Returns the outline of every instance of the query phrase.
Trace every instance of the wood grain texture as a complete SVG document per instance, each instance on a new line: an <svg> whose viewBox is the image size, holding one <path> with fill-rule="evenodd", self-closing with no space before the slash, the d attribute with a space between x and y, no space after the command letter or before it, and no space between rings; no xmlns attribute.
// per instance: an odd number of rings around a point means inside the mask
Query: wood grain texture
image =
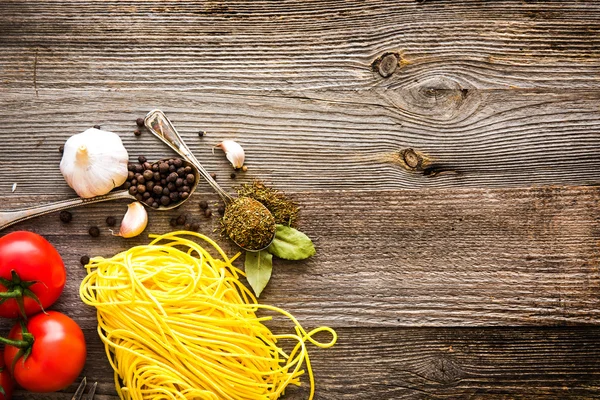
<svg viewBox="0 0 600 400"><path fill-rule="evenodd" d="M600 91L580 90L559 93L554 91L475 91L430 88L425 90L388 90L354 93L327 91L300 95L288 92L275 94L188 92L164 93L158 98L144 91L102 92L69 90L40 93L39 98L29 91L6 91L2 99L0 155L0 191L9 193L14 182L18 183L17 194L44 194L50 185L55 193L71 194L58 169L60 158L58 148L70 136L97 124L120 135L134 160L140 153L151 159L159 159L172 154L166 145L150 134L134 137L135 119L158 107L164 110L207 169L218 174L220 183L229 190L234 183L247 182L259 177L287 190L371 189L375 190L462 187L509 187L550 184L591 185L600 183ZM249 172L239 174L235 182L229 178L231 168L220 150L213 154L212 147L224 139L235 139L244 145ZM207 130L207 135L200 140L197 130ZM411 148L416 158L409 159L405 152Z"/></svg>
<svg viewBox="0 0 600 400"><path fill-rule="evenodd" d="M29 88L40 93L52 88L122 89L127 88L178 90L197 88L216 90L344 89L399 88L446 85L461 88L598 88L600 81L600 5L595 1L463 1L349 1L339 2L315 0L300 3L294 0L271 2L225 1L152 1L62 2L46 1L26 2L14 0L0 3L0 42L4 51L0 64L2 88ZM385 78L375 72L378 59L389 53L399 54L400 62L392 76Z"/></svg>
<svg viewBox="0 0 600 400"><path fill-rule="evenodd" d="M301 227L316 243L317 255L302 262L275 261L271 281L261 296L261 301L283 307L311 325L350 326L475 326L600 324L600 187L551 187L534 189L383 191L343 191L298 193L293 196L302 204ZM78 297L78 285L85 273L78 263L82 254L109 256L134 245L148 242L144 236L126 240L111 235L103 220L109 215L120 217L125 213L125 203L90 205L73 211L73 223L64 226L55 214L24 222L6 230L29 229L48 237L64 257L70 272L69 282L59 304L71 314L93 320L94 314L82 307ZM215 237L219 220L198 215L200 199L207 199L215 210L216 195L199 193L177 210L151 213L147 232L159 233L170 231L169 219L181 213L188 213L200 223L200 231ZM101 227L101 238L92 238L86 233L92 224ZM227 240L219 240L231 255L237 251ZM42 202L42 196L24 198L23 202Z"/></svg>
<svg viewBox="0 0 600 400"><path fill-rule="evenodd" d="M557 328L553 329L525 328L486 329L448 328L397 329L393 328L366 329L359 328L336 329L340 337L337 345L330 349L323 350L308 346L312 364L316 377L316 399L330 400L347 399L375 399L388 400L411 399L546 399L550 398L571 399L590 399L596 397L600 375L600 331L596 328ZM84 330L89 344L90 356L84 372L88 380L99 382L97 400L117 400L112 380L112 372L93 328ZM75 384L63 392L48 394L17 393L13 400L67 400L75 389ZM304 379L302 387L290 387L283 399L288 400L308 399L308 381Z"/></svg>

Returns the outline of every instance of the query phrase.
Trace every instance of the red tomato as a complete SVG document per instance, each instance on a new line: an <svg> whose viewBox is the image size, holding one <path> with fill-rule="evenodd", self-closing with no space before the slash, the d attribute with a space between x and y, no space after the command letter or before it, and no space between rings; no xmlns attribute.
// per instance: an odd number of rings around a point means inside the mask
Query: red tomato
<svg viewBox="0 0 600 400"><path fill-rule="evenodd" d="M66 280L66 273L63 261L55 248L45 239L41 236L32 232L24 231L17 231L0 238L0 297L7 299L0 305L0 317L16 318L24 312L27 316L35 314L41 311L40 304L44 309L52 305L59 297L64 287ZM19 303L21 303L23 311L21 313Z"/></svg>
<svg viewBox="0 0 600 400"><path fill-rule="evenodd" d="M0 356L0 386L4 392L4 394L0 394L0 400L9 400L12 398L12 394L14 387L14 381L12 377L9 372L9 368L5 366L4 358Z"/></svg>
<svg viewBox="0 0 600 400"><path fill-rule="evenodd" d="M20 348L10 345L5 346L4 360L9 368L14 367L12 374L18 384L30 392L51 392L63 389L75 381L84 367L86 356L86 348L84 336L82 331L75 321L63 314L55 311L48 311L47 314L41 313L30 318L26 325L27 330L30 335L26 334L25 338L33 336L33 343L29 350L23 349L25 353L30 352L26 358L19 354ZM11 340L21 340L25 339L19 322L12 329L8 337Z"/></svg>

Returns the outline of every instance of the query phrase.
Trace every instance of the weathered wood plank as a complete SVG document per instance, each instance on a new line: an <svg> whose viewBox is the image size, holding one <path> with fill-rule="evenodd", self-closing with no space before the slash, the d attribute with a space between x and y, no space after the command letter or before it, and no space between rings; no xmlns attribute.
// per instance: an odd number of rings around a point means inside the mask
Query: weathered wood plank
<svg viewBox="0 0 600 400"><path fill-rule="evenodd" d="M28 91L8 91L3 94L0 138L0 191L9 193L14 182L18 183L16 194L45 194L48 187L66 196L72 193L63 180L58 167L60 156L58 148L67 138L96 124L120 134L133 160L142 153L152 160L170 155L170 149L150 134L134 137L134 119L159 106L170 116L196 155L209 170L217 173L222 184L229 189L233 184L262 178L288 190L355 189L388 189L436 187L502 187L552 184L573 185L591 185L600 183L600 91L472 91L428 89L424 90L393 90L356 93L339 92L259 94L181 92L161 94L160 98L143 91L111 92L96 93L76 90L43 92L38 99ZM212 146L227 138L238 140L245 148L249 171L233 181L229 178L231 169L221 151L211 154ZM196 133L201 129L208 132L202 140Z"/></svg>
<svg viewBox="0 0 600 400"><path fill-rule="evenodd" d="M458 328L396 329L392 328L378 329L344 328L337 330L339 338L338 344L331 349L321 350L309 345L309 351L316 378L316 399L380 399L385 400L437 398L450 399L464 398L559 399L584 399L595 398L599 389L597 382L600 376L600 331L596 328L543 329L537 328L507 329L472 329ZM116 400L111 370L93 329L86 329L90 353L85 372L89 381L98 381L98 400ZM70 398L68 393L36 394L20 392L14 399L49 400L65 400ZM290 387L284 399L293 400L307 399L309 382L305 380L300 388ZM65 392L73 393L74 385Z"/></svg>
<svg viewBox="0 0 600 400"><path fill-rule="evenodd" d="M548 187L531 189L311 192L294 194L304 208L301 227L317 243L317 255L303 262L276 260L272 278L260 300L288 309L310 324L328 324L336 327L357 326L471 326L600 324L600 229L600 187ZM134 245L148 242L143 236L127 240L111 236L104 222L107 215L121 216L125 211L125 203L91 205L73 211L74 219L70 225L62 225L56 214L24 222L6 230L29 229L44 235L59 249L69 268L70 278L59 306L82 318L93 319L94 315L79 304L78 285L85 273L78 263L82 254L108 256ZM218 222L216 216L208 220L197 213L199 199L204 198L216 203L216 196L200 193L182 206L182 210L151 213L148 232L157 233L171 231L168 220L182 212L194 215L201 225L201 232L217 237ZM22 202L39 203L58 196L26 196ZM92 224L101 227L102 237L92 238L86 232ZM232 255L236 250L222 238L220 242Z"/></svg>
<svg viewBox="0 0 600 400"><path fill-rule="evenodd" d="M47 1L26 2L12 0L0 3L0 40L3 50L0 85L4 88L25 88L42 93L49 88L140 88L146 90L175 90L195 88L238 90L278 90L284 87L296 90L335 88L339 89L388 88L433 86L467 88L598 88L600 81L600 5L594 0L572 2L454 1L359 1L264 2L230 1L59 2ZM390 52L400 57L385 69L392 76L383 78L378 72L378 60Z"/></svg>

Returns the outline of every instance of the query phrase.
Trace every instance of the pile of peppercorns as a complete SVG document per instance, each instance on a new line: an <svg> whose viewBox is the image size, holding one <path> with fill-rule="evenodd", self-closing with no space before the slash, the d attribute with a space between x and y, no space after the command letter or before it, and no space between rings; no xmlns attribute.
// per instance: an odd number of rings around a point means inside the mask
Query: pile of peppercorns
<svg viewBox="0 0 600 400"><path fill-rule="evenodd" d="M160 206L168 206L179 202L188 198L194 185L196 179L191 166L185 166L183 159L175 158L156 162L151 164L147 160L143 155L138 158L139 163L128 163L128 176L126 181L122 186L139 201L144 203L151 207L156 208Z"/></svg>

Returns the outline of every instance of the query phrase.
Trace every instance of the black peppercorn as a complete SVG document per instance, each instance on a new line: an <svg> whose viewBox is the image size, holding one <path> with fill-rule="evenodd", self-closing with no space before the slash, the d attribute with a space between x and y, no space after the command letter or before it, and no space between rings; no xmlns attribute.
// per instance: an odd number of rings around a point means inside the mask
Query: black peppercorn
<svg viewBox="0 0 600 400"><path fill-rule="evenodd" d="M151 170L151 166L152 167L150 163L149 162L146 162L142 163L142 165L145 171L146 170Z"/></svg>
<svg viewBox="0 0 600 400"><path fill-rule="evenodd" d="M184 229L189 231L190 229L191 231L191 223L185 223L184 228Z"/></svg>
<svg viewBox="0 0 600 400"><path fill-rule="evenodd" d="M168 196L170 194L170 190L166 187L164 189L163 187L162 194Z"/></svg>
<svg viewBox="0 0 600 400"><path fill-rule="evenodd" d="M80 261L81 264L85 266L85 265L89 264L90 260L90 257L85 255L83 256L81 256Z"/></svg>
<svg viewBox="0 0 600 400"><path fill-rule="evenodd" d="M167 196L162 196L160 199L160 203L164 206L165 206L169 205L171 201L169 197Z"/></svg>
<svg viewBox="0 0 600 400"><path fill-rule="evenodd" d="M100 130L101 128L101 126L99 125L94 125L93 128L96 129Z"/></svg>
<svg viewBox="0 0 600 400"><path fill-rule="evenodd" d="M158 195L160 195L162 193L163 189L160 185L155 185L153 188L153 192Z"/></svg>
<svg viewBox="0 0 600 400"><path fill-rule="evenodd" d="M154 177L154 173L150 170L146 170L143 172L143 176L145 180L152 180Z"/></svg>
<svg viewBox="0 0 600 400"><path fill-rule="evenodd" d="M186 221L186 216L182 214L177 217L176 221L178 225L184 225Z"/></svg>
<svg viewBox="0 0 600 400"><path fill-rule="evenodd" d="M193 222L192 224L191 222L190 230L193 231L197 232L199 230L200 226L198 222Z"/></svg>
<svg viewBox="0 0 600 400"><path fill-rule="evenodd" d="M148 159L144 156L139 156L138 159L139 163L142 164L146 162L147 160Z"/></svg>
<svg viewBox="0 0 600 400"><path fill-rule="evenodd" d="M184 200L188 198L189 197L189 193L187 192L182 192L180 196L182 200Z"/></svg>
<svg viewBox="0 0 600 400"><path fill-rule="evenodd" d="M165 178L162 178L160 181L160 183L163 187L167 185L167 182Z"/></svg>
<svg viewBox="0 0 600 400"><path fill-rule="evenodd" d="M174 164L176 168L180 168L183 164L183 161L180 159L178 158L174 160Z"/></svg>
<svg viewBox="0 0 600 400"><path fill-rule="evenodd" d="M236 175L233 171L230 175L231 179L235 179L236 177Z"/></svg>
<svg viewBox="0 0 600 400"><path fill-rule="evenodd" d="M189 192L191 191L189 186L185 185L182 188L181 186L180 192Z"/></svg>
<svg viewBox="0 0 600 400"><path fill-rule="evenodd" d="M195 180L195 176L193 174L189 174L187 175L186 176L186 182L191 185L192 184L193 184Z"/></svg>
<svg viewBox="0 0 600 400"><path fill-rule="evenodd" d="M174 173L169 174L167 178L166 177L167 182L175 182L178 177L177 173L173 172Z"/></svg>
<svg viewBox="0 0 600 400"><path fill-rule="evenodd" d="M219 214L223 216L225 213L225 207L222 205L221 204L218 208L218 210Z"/></svg>
<svg viewBox="0 0 600 400"><path fill-rule="evenodd" d="M130 180L131 180L135 177L135 173L134 172L130 170L129 172L128 170L128 175L127 179Z"/></svg>
<svg viewBox="0 0 600 400"><path fill-rule="evenodd" d="M159 207L159 203L155 201L154 201L151 206L152 208L156 208L155 209Z"/></svg>
<svg viewBox="0 0 600 400"><path fill-rule="evenodd" d="M161 174L165 174L167 173L169 169L169 165L167 163L163 162L161 162L161 164L159 166L159 170Z"/></svg>
<svg viewBox="0 0 600 400"><path fill-rule="evenodd" d="M153 192L153 190L155 183L152 181L150 181L145 184L146 188L147 191L149 192Z"/></svg>
<svg viewBox="0 0 600 400"><path fill-rule="evenodd" d="M142 173L143 171L144 170L142 165L138 164L136 164L135 167L135 172L138 173Z"/></svg>
<svg viewBox="0 0 600 400"><path fill-rule="evenodd" d="M139 193L135 195L136 200L141 202L142 200L143 202L143 198L142 194Z"/></svg>
<svg viewBox="0 0 600 400"><path fill-rule="evenodd" d="M205 217L209 218L210 217L212 216L212 211L210 209L206 209L204 212Z"/></svg>
<svg viewBox="0 0 600 400"><path fill-rule="evenodd" d="M204 210L208 208L208 202L204 200L201 200L199 204L200 208Z"/></svg>
<svg viewBox="0 0 600 400"><path fill-rule="evenodd" d="M186 175L192 172L192 168L190 166L186 166L184 169L184 172Z"/></svg>
<svg viewBox="0 0 600 400"><path fill-rule="evenodd" d="M126 190L128 190L131 186L131 182L127 181L123 184L123 188Z"/></svg>
<svg viewBox="0 0 600 400"><path fill-rule="evenodd" d="M172 202L175 202L179 200L179 193L175 192L171 192L173 193L170 193L169 197Z"/></svg>
<svg viewBox="0 0 600 400"><path fill-rule="evenodd" d="M112 216L108 216L106 219L106 224L109 226L115 226L116 222L116 218Z"/></svg>
<svg viewBox="0 0 600 400"><path fill-rule="evenodd" d="M137 179L133 178L135 179L133 179L130 181L131 185L136 186L137 186L138 182L137 183Z"/></svg>
<svg viewBox="0 0 600 400"><path fill-rule="evenodd" d="M137 118L136 121L137 126L142 127L144 126L144 119L142 118Z"/></svg>
<svg viewBox="0 0 600 400"><path fill-rule="evenodd" d="M134 135L136 136L140 136L141 135L141 131L139 129L135 129L134 131Z"/></svg>
<svg viewBox="0 0 600 400"><path fill-rule="evenodd" d="M147 192L147 191L143 193L143 199L145 200L150 198L151 196L150 192Z"/></svg>
<svg viewBox="0 0 600 400"><path fill-rule="evenodd" d="M183 179L179 178L177 178L175 182L176 187L180 187L183 186Z"/></svg>
<svg viewBox="0 0 600 400"><path fill-rule="evenodd" d="M134 195L137 194L137 186L131 186L128 190L130 195Z"/></svg>
<svg viewBox="0 0 600 400"><path fill-rule="evenodd" d="M154 163L156 164L153 164L151 169L152 169L153 172L157 172L159 171L159 167L158 164Z"/></svg>
<svg viewBox="0 0 600 400"><path fill-rule="evenodd" d="M161 181L161 177L159 172L154 172L153 174L153 178L156 182L160 182Z"/></svg>
<svg viewBox="0 0 600 400"><path fill-rule="evenodd" d="M172 182L171 182L167 184L167 189L168 187L169 191L176 191L176 185Z"/></svg>
<svg viewBox="0 0 600 400"><path fill-rule="evenodd" d="M94 226L90 227L88 232L90 236L94 237L98 237L100 235L100 231L98 227L97 226Z"/></svg>
<svg viewBox="0 0 600 400"><path fill-rule="evenodd" d="M199 131L198 134L199 137L203 137L205 135L205 131Z"/></svg>
<svg viewBox="0 0 600 400"><path fill-rule="evenodd" d="M146 188L145 185L141 184L138 184L137 187L137 192L141 194L143 194L146 192Z"/></svg>
<svg viewBox="0 0 600 400"><path fill-rule="evenodd" d="M175 218L171 218L170 220L170 224L172 227L176 227L177 223L177 219Z"/></svg>
<svg viewBox="0 0 600 400"><path fill-rule="evenodd" d="M176 170L175 166L171 164L170 166L169 164L169 171L171 172L175 172Z"/></svg>
<svg viewBox="0 0 600 400"><path fill-rule="evenodd" d="M60 155L61 154L65 153L64 152L64 145L60 145L59 148Z"/></svg>
<svg viewBox="0 0 600 400"><path fill-rule="evenodd" d="M71 222L72 218L72 214L68 211L62 211L59 213L59 217L62 222L67 223Z"/></svg>
<svg viewBox="0 0 600 400"><path fill-rule="evenodd" d="M152 204L156 201L153 198L149 197L145 199L144 198L144 203L148 205L148 206L152 206ZM148 194L148 195L150 194L146 193L144 194Z"/></svg>
<svg viewBox="0 0 600 400"><path fill-rule="evenodd" d="M128 163L128 170L131 171L135 172L136 168L136 164L134 163Z"/></svg>

